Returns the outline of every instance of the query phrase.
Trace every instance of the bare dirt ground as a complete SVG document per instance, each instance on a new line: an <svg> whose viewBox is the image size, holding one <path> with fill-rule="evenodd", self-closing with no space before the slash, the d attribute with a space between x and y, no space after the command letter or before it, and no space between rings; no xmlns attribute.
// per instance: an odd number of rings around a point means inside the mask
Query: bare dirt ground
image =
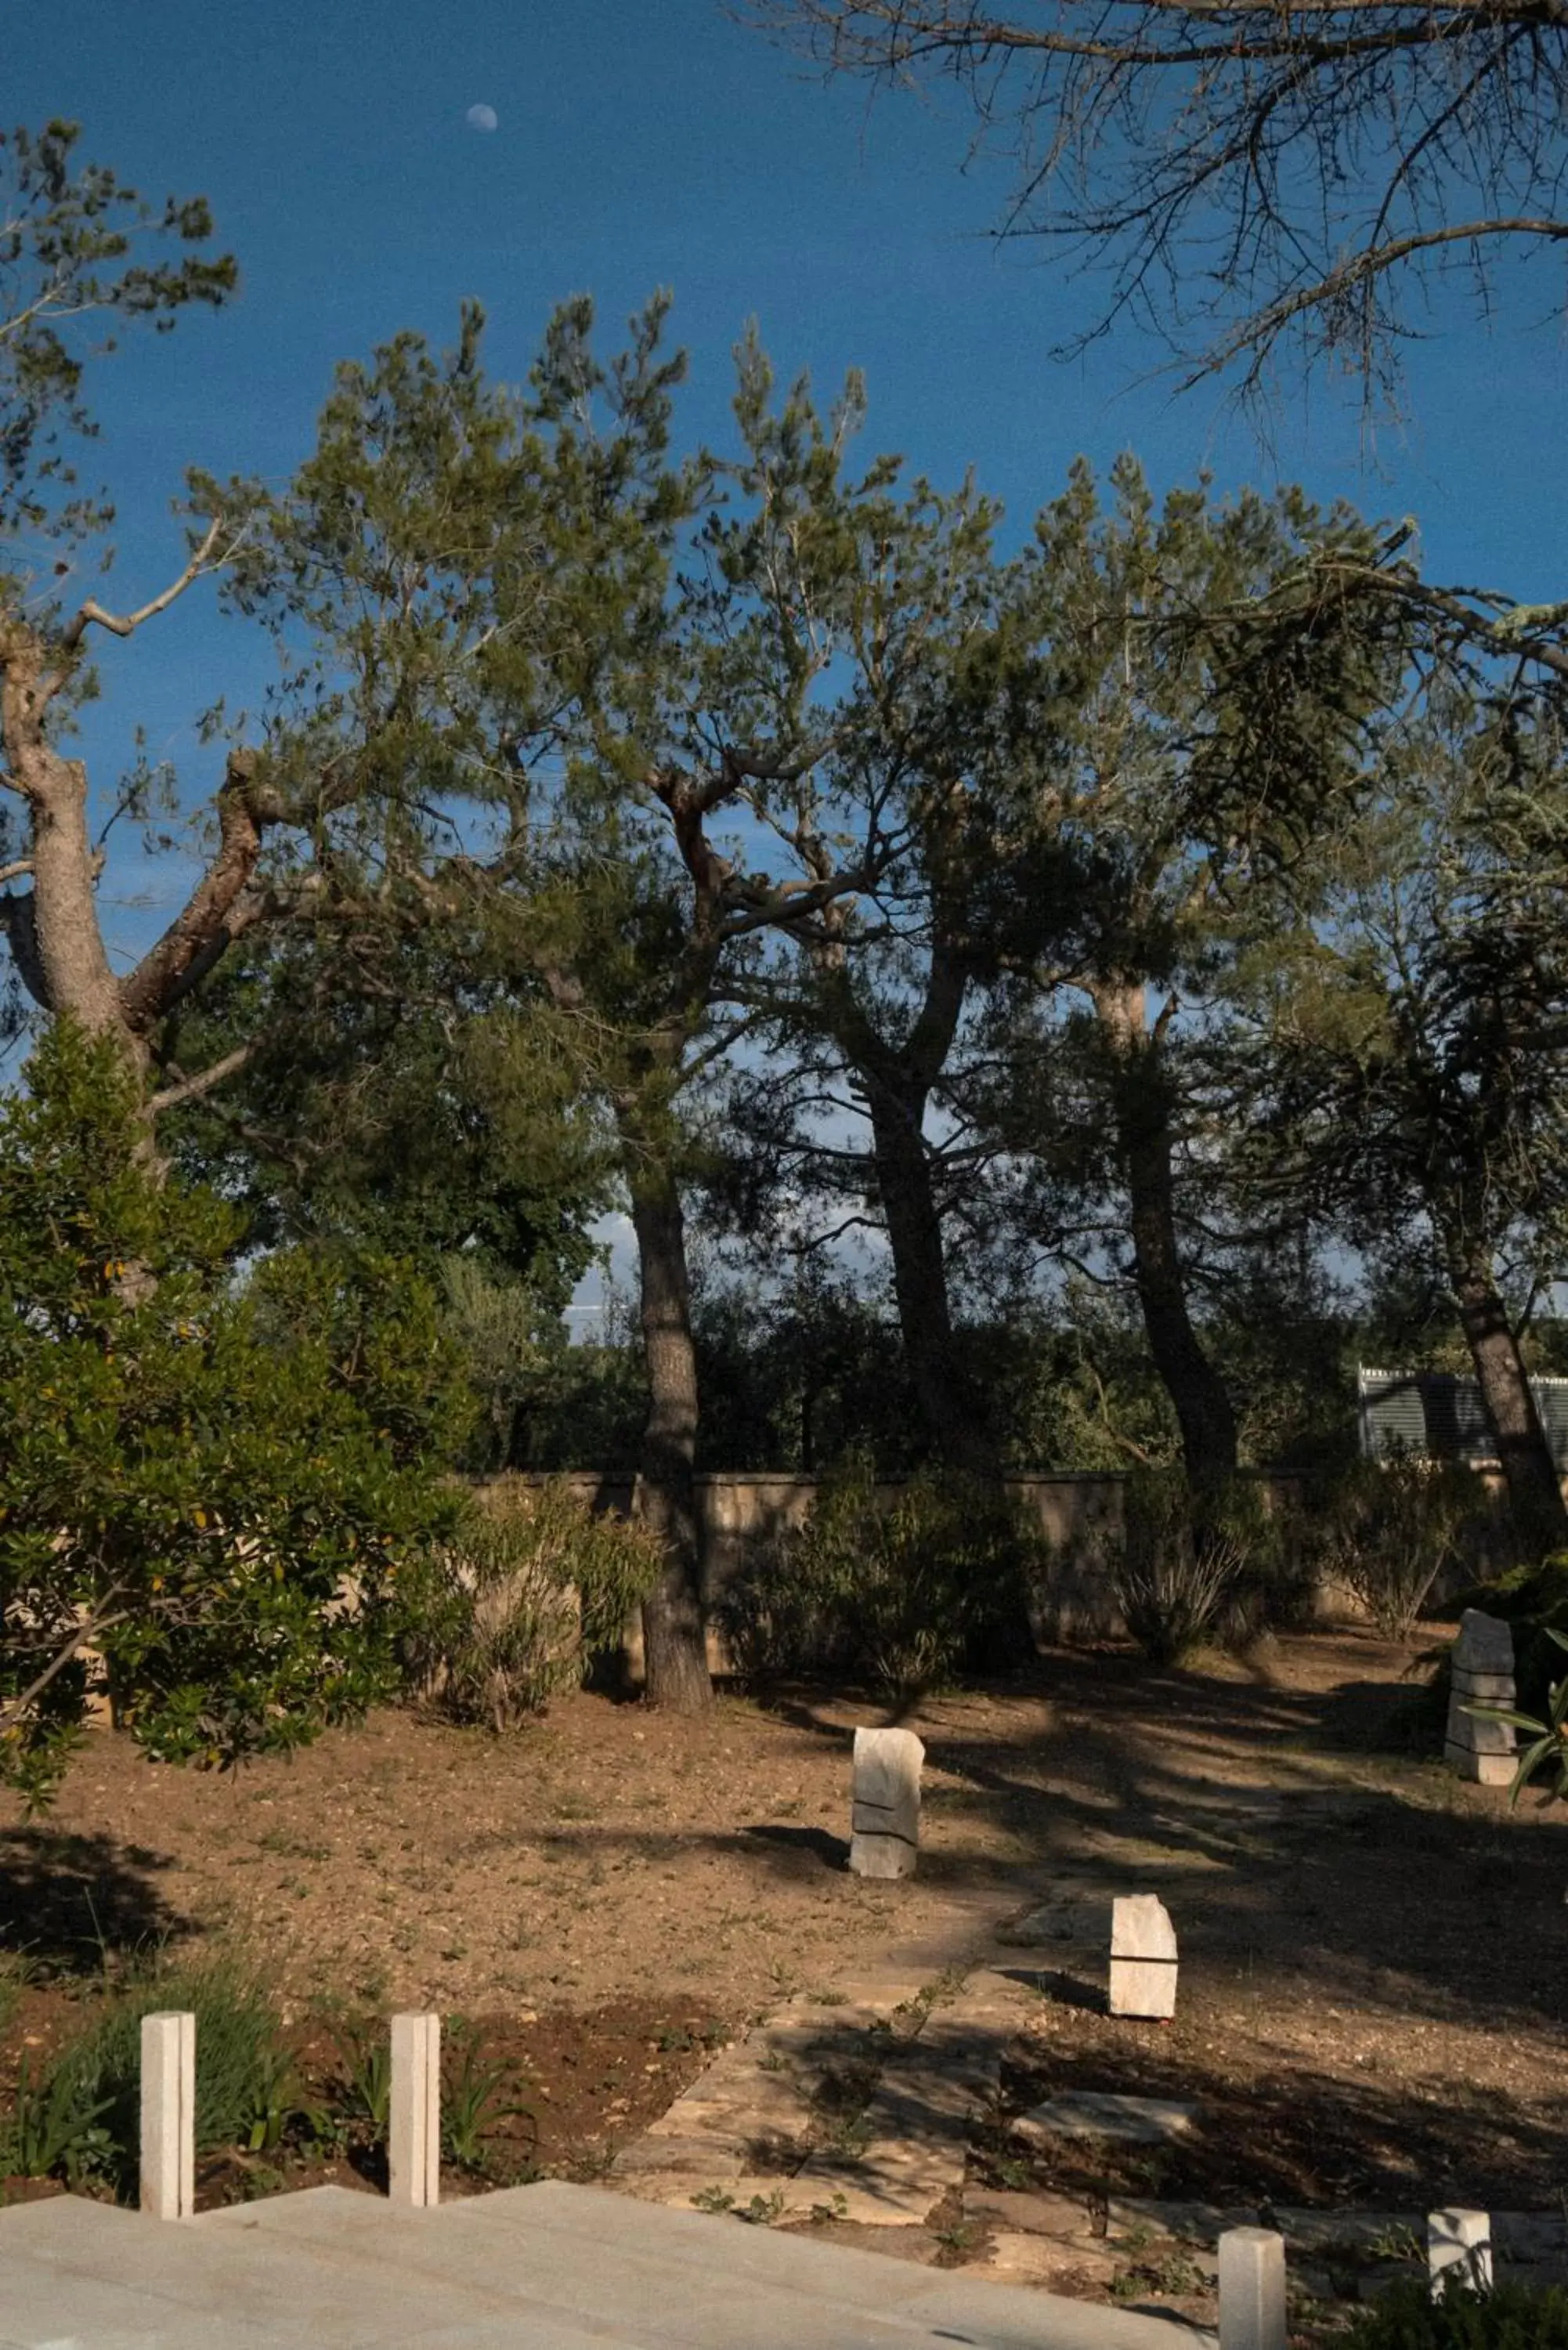
<svg viewBox="0 0 1568 2350"><path fill-rule="evenodd" d="M46 1822L0 1812L0 1948L26 1954L35 1976L0 2040L0 2098L26 2042L46 2054L99 1981L101 1956L155 1942L231 1950L263 1968L302 2027L320 2003L369 2010L423 2005L484 2020L534 2076L535 2111L562 2102L535 2150L543 2167L590 2170L699 2070L710 2040L950 1918L956 1897L1005 1911L1128 1876L1166 1898L1181 1935L1181 2010L1174 2027L1109 2025L1093 1951L1020 1949L1043 1999L1003 2084L1007 2109L1077 2085L1199 2098L1214 2119L1190 2147L1142 2149L1033 2169L1030 2182L1075 2193L1432 2202L1556 2208L1561 2177L1568 1809L1460 1785L1398 1743L1409 1652L1356 1632L1289 1639L1254 1660L1154 1675L1124 1653L1055 1655L1024 1683L932 1700L908 1720L928 1743L921 1875L905 1886L863 1884L845 1873L850 1731L883 1711L805 1693L764 1703L730 1697L694 1724L584 1694L504 1742L386 1712L299 1755L216 1780L146 1763L118 1736L94 1732Z"/></svg>

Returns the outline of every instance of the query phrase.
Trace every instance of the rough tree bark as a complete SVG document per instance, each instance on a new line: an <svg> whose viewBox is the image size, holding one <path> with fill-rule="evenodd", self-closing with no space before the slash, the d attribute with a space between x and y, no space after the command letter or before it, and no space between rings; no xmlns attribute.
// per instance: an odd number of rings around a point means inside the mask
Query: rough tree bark
<svg viewBox="0 0 1568 2350"><path fill-rule="evenodd" d="M832 948L820 955L829 1021L836 1042L865 1087L871 1128L876 1185L887 1229L904 1356L932 1452L943 1464L983 1478L997 1479L1001 1466L982 1410L963 1375L955 1348L943 1235L923 1126L931 1094L950 1052L962 1014L968 978L960 953L940 938L931 948L925 989L917 1016L904 1042L889 1042L876 1030L854 991L843 955Z"/></svg>
<svg viewBox="0 0 1568 2350"><path fill-rule="evenodd" d="M1474 1363L1482 1408L1506 1485L1510 1512L1522 1555L1532 1560L1568 1545L1568 1509L1506 1306L1498 1292L1489 1254L1473 1249L1450 1256L1450 1275L1464 1335Z"/></svg>
<svg viewBox="0 0 1568 2350"><path fill-rule="evenodd" d="M262 910L251 889L266 827L281 812L262 782L254 752L232 752L218 800L219 844L181 913L128 975L117 978L109 959L98 911L97 887L103 859L92 840L88 820L88 780L83 762L64 756L49 735L49 712L81 660L83 639L89 624L123 638L166 608L204 567L216 538L216 525L179 579L139 612L119 617L89 601L63 629L48 636L14 613L0 617L0 781L23 805L26 852L0 872L0 882L31 881L29 889L0 894L0 920L22 982L41 1010L52 1017L69 1016L93 1035L109 1036L119 1046L140 1082L148 1076L154 1029ZM186 1079L179 1089L182 1096L199 1088L202 1081Z"/></svg>
<svg viewBox="0 0 1568 2350"><path fill-rule="evenodd" d="M1238 1442L1237 1419L1227 1390L1201 1345L1191 1320L1175 1212L1173 1164L1174 1137L1161 1049L1168 1005L1149 1032L1144 983L1117 978L1093 990L1095 1011L1110 1058L1112 1113L1117 1153L1128 1196L1136 1285L1151 1354L1178 1419L1188 1481L1197 1495L1216 1495L1236 1472Z"/></svg>
<svg viewBox="0 0 1568 2350"><path fill-rule="evenodd" d="M628 1182L639 1263L640 1324L649 1397L635 1487L634 1512L659 1538L670 1564L661 1581L642 1605L646 1696L649 1703L680 1713L696 1713L711 1703L713 1692L707 1666L694 1472L699 1416L699 1392L682 1210L677 1183L666 1159L634 1132L628 1136Z"/></svg>

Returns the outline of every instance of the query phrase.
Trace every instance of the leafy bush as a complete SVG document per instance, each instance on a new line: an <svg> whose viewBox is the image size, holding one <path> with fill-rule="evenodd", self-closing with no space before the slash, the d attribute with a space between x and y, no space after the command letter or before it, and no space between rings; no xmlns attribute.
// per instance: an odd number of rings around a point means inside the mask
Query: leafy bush
<svg viewBox="0 0 1568 2350"><path fill-rule="evenodd" d="M1348 2330L1336 2338L1345 2350L1568 2350L1568 2290L1505 2284L1484 2295L1451 2290L1435 2303L1426 2283L1413 2281L1397 2282L1352 2318Z"/></svg>
<svg viewBox="0 0 1568 2350"><path fill-rule="evenodd" d="M1044 1540L996 1489L950 1472L920 1471L892 1495L878 1490L869 1460L858 1454L822 1483L805 1524L733 1578L718 1601L716 1617L735 1667L747 1678L830 1678L871 1683L900 1701L955 1679L962 1670L1016 1660L1027 1624L1026 1596L1032 1575L1043 1565Z"/></svg>
<svg viewBox="0 0 1568 2350"><path fill-rule="evenodd" d="M151 2012L186 2010L195 2015L196 2061L195 2134L197 2151L275 2142L279 2131L273 2125L287 2065L276 2014L265 1991L254 1977L215 1960L202 1965L149 1973L112 1999L83 2033L66 2046L34 2096L35 2107L47 2113L56 2144L47 2156L37 2156L43 2170L74 2176L94 2171L111 2179L122 2194L133 2190L139 2157L141 2020ZM13 2130L25 2120L20 2102Z"/></svg>
<svg viewBox="0 0 1568 2350"><path fill-rule="evenodd" d="M657 1582L665 1565L659 1544L644 1526L596 1513L563 1482L535 1487L508 1477L470 1498L452 1539L423 1562L405 1590L400 1646L405 1673L416 1692L457 1720L487 1722L499 1732L584 1678L595 1654L619 1642L629 1612Z"/></svg>
<svg viewBox="0 0 1568 2350"><path fill-rule="evenodd" d="M1316 1549L1321 1569L1345 1585L1365 1607L1378 1629L1391 1636L1406 1637L1418 1618L1438 1576L1463 1555L1467 1535L1487 1512L1486 1488L1475 1472L1459 1462L1436 1462L1397 1453L1380 1461L1359 1461L1337 1481L1316 1513Z"/></svg>
<svg viewBox="0 0 1568 2350"><path fill-rule="evenodd" d="M452 1526L458 1504L426 1462L443 1456L462 1397L432 1292L399 1263L337 1252L285 1251L242 1286L232 1271L244 1234L223 1201L151 1168L134 1083L111 1046L56 1022L29 1063L26 1089L0 1103L0 1417L7 1434L0 1471L0 1776L41 1803L57 1780L93 1692L108 1693L119 1721L160 1758L219 1763L296 1743L395 1687L392 1612L400 1573Z"/></svg>
<svg viewBox="0 0 1568 2350"><path fill-rule="evenodd" d="M1251 1482L1238 1479L1218 1501L1200 1504L1181 1470L1135 1471L1123 1483L1123 1534L1110 1551L1110 1579L1128 1632L1156 1665L1178 1663L1210 1635L1221 1630L1237 1638L1260 1627L1281 1541Z"/></svg>

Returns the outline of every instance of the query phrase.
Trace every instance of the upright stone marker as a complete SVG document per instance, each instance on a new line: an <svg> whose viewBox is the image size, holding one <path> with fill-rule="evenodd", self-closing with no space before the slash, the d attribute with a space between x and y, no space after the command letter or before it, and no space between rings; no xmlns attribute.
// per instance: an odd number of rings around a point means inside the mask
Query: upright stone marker
<svg viewBox="0 0 1568 2350"><path fill-rule="evenodd" d="M913 1875L917 1866L920 1802L920 1776L925 1750L919 1737L903 1729L857 1729L854 1741L850 1868L853 1873L874 1878L899 1878Z"/></svg>
<svg viewBox="0 0 1568 2350"><path fill-rule="evenodd" d="M1449 2209L1429 2213L1428 2220L1428 2270L1433 2300L1440 2300L1453 2286L1480 2294L1490 2292L1492 2284L1491 2220L1486 2212L1459 2209Z"/></svg>
<svg viewBox="0 0 1568 2350"><path fill-rule="evenodd" d="M144 2015L140 2027L140 2204L142 2210L160 2220L183 2220L193 2215L195 2054L195 2016L186 2012L165 2012Z"/></svg>
<svg viewBox="0 0 1568 2350"><path fill-rule="evenodd" d="M1177 1941L1169 1916L1158 1898L1148 1894L1119 1898L1113 1901L1108 2010L1113 2016L1169 2019L1175 2014L1178 1971Z"/></svg>
<svg viewBox="0 0 1568 2350"><path fill-rule="evenodd" d="M1287 2350L1285 2242L1281 2233L1255 2227L1243 2227L1224 2231L1219 2235L1219 2350Z"/></svg>
<svg viewBox="0 0 1568 2350"><path fill-rule="evenodd" d="M1516 1769L1516 1733L1511 1724L1478 1719L1464 1710L1470 1705L1513 1707L1516 1703L1512 1632L1510 1624L1474 1609L1466 1609L1451 1653L1451 1685L1445 1748L1446 1758L1464 1777L1487 1785L1510 1784Z"/></svg>
<svg viewBox="0 0 1568 2350"><path fill-rule="evenodd" d="M391 2060L389 2123L389 2199L411 2208L432 2208L439 2201L441 2069L439 2013L395 2014L391 2019Z"/></svg>

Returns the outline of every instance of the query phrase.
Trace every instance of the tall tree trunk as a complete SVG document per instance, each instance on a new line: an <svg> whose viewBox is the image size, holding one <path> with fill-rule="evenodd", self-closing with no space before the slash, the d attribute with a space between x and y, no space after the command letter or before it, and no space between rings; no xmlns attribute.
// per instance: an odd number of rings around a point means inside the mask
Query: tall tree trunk
<svg viewBox="0 0 1568 2350"><path fill-rule="evenodd" d="M945 1465L984 1478L1000 1474L997 1456L981 1412L961 1371L955 1351L942 1233L923 1131L929 1088L885 1061L876 1072L863 1070L872 1129L875 1172L888 1239L903 1347L915 1394L935 1454Z"/></svg>
<svg viewBox="0 0 1568 2350"><path fill-rule="evenodd" d="M924 1132L924 1119L933 1087L948 1061L961 1017L968 984L964 958L939 925L929 951L925 988L917 1016L902 1042L889 1041L872 1023L852 984L841 942L818 952L818 968L826 982L826 1011L836 1041L866 1088L877 1194L888 1232L905 1361L933 1456L948 1466L994 1481L1000 1474L999 1460L979 1404L961 1374L954 1345L943 1237Z"/></svg>
<svg viewBox="0 0 1568 2350"><path fill-rule="evenodd" d="M1191 1320L1175 1216L1172 1124L1158 1034L1149 1035L1143 983L1118 980L1095 989L1096 1012L1110 1055L1113 1119L1123 1179L1127 1190L1137 1290L1151 1354L1178 1419L1187 1477L1196 1495L1215 1495L1233 1476L1237 1468L1238 1436L1235 1412L1223 1382L1204 1350Z"/></svg>
<svg viewBox="0 0 1568 2350"><path fill-rule="evenodd" d="M633 1139L628 1169L632 1219L639 1251L641 1330L649 1398L635 1490L634 1511L661 1541L670 1563L664 1578L642 1606L646 1696L650 1703L681 1713L696 1713L711 1703L713 1692L707 1665L694 1471L699 1399L682 1210L676 1181L663 1155Z"/></svg>
<svg viewBox="0 0 1568 2350"><path fill-rule="evenodd" d="M1522 1553L1532 1560L1568 1544L1568 1508L1506 1307L1498 1293L1489 1255L1472 1249L1451 1271L1461 1326L1475 1367L1482 1407L1506 1485L1510 1512Z"/></svg>

